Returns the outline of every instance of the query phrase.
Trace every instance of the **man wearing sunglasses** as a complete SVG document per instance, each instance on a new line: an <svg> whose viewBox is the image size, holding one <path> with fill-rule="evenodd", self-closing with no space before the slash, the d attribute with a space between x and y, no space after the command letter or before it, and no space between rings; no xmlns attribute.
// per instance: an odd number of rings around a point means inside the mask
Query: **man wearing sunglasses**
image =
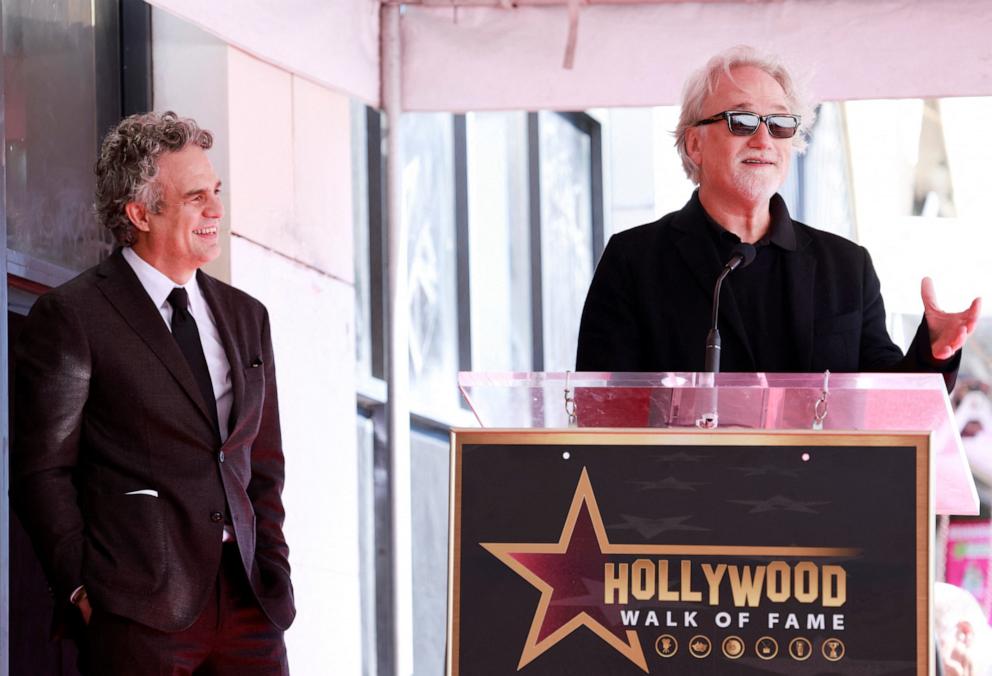
<svg viewBox="0 0 992 676"><path fill-rule="evenodd" d="M595 272L582 315L576 363L578 371L703 371L714 282L737 244L752 243L758 251L752 263L735 271L724 284L719 321L722 337L722 371L776 371L780 372L934 371L943 373L950 389L956 376L962 346L975 327L981 306L978 298L963 313L945 313L938 308L930 278L922 280L924 318L905 357L887 334L880 284L867 251L852 242L792 220L778 190L787 178L792 152L805 149L805 131L812 127L815 112L799 93L790 74L780 63L743 46L716 56L686 83L675 142L685 170L698 189L681 210L612 237Z"/></svg>

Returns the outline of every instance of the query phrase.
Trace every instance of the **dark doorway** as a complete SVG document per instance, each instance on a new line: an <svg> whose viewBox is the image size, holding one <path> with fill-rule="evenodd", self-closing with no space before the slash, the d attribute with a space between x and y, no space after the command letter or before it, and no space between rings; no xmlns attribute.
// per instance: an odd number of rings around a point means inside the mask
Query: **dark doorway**
<svg viewBox="0 0 992 676"><path fill-rule="evenodd" d="M14 675L30 674L38 676L75 676L79 673L76 667L76 651L72 641L51 640L51 627L54 604L46 578L28 537L12 509L9 514L10 574L10 635L9 674ZM13 347L25 319L24 315L8 311L7 319L10 350L8 382L12 391L15 362ZM11 392L8 398L10 419L12 420L16 402ZM11 430L11 445L16 443Z"/></svg>

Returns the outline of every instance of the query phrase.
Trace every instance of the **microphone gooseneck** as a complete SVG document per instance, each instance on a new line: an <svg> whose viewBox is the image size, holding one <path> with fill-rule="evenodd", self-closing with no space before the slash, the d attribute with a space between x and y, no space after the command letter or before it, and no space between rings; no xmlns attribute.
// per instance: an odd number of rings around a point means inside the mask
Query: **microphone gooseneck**
<svg viewBox="0 0 992 676"><path fill-rule="evenodd" d="M720 373L721 340L718 328L718 320L720 296L723 281L735 269L747 267L753 261L756 255L756 248L751 244L740 242L734 246L730 258L724 266L714 286L712 305L711 324L706 340L706 347L704 363L704 372L715 373Z"/></svg>

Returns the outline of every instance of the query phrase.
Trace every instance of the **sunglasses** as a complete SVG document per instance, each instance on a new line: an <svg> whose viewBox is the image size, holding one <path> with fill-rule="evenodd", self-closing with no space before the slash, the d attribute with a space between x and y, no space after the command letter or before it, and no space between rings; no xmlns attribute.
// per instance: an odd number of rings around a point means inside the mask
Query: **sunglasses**
<svg viewBox="0 0 992 676"><path fill-rule="evenodd" d="M722 112L710 117L695 122L693 126L698 126L712 124L725 119L732 134L738 136L749 136L755 134L763 121L770 135L775 138L792 138L800 127L801 117L797 115L777 113L762 116L755 113L746 111L731 110Z"/></svg>

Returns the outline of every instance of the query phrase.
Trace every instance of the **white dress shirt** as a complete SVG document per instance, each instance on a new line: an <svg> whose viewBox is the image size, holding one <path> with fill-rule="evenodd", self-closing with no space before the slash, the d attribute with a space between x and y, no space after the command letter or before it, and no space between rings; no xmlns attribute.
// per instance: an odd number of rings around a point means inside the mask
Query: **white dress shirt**
<svg viewBox="0 0 992 676"><path fill-rule="evenodd" d="M196 323L209 372L216 403L221 441L225 441L229 433L229 421L233 400L230 366L214 317L202 294L195 275L184 285L179 285L144 260L129 247L124 247L122 253L162 316L164 322L171 332L172 307L167 300L173 289L180 286L186 290L189 298L189 311Z"/></svg>

